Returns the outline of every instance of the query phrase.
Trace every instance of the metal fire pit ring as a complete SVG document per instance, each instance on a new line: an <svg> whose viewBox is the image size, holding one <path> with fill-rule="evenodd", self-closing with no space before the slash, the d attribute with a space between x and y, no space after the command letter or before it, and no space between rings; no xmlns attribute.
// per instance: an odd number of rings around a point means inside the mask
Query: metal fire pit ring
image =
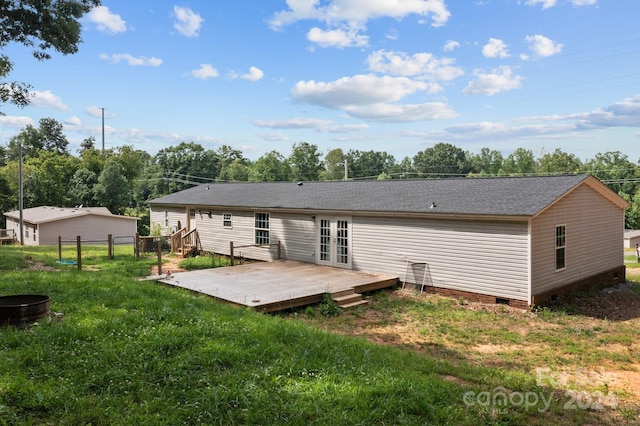
<svg viewBox="0 0 640 426"><path fill-rule="evenodd" d="M42 318L48 318L50 315L50 297L45 295L11 295L9 296L0 296L0 326L14 326L20 328L25 328Z"/></svg>

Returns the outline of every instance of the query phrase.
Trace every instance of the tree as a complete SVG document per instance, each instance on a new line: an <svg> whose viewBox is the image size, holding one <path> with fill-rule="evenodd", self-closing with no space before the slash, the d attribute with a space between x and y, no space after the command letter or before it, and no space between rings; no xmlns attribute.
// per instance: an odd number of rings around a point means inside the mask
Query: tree
<svg viewBox="0 0 640 426"><path fill-rule="evenodd" d="M491 150L487 147L483 147L479 154L473 155L470 156L470 161L474 172L483 175L498 175L503 165L503 156L498 150Z"/></svg>
<svg viewBox="0 0 640 426"><path fill-rule="evenodd" d="M324 164L325 170L321 171L320 176L321 179L330 181L333 180L343 180L345 176L344 164L346 160L346 156L341 148L337 148L329 150L324 159Z"/></svg>
<svg viewBox="0 0 640 426"><path fill-rule="evenodd" d="M582 169L582 161L574 155L565 152L558 148L552 153L545 153L539 160L539 171L545 173L577 173Z"/></svg>
<svg viewBox="0 0 640 426"><path fill-rule="evenodd" d="M640 172L637 166L629 160L627 156L618 151L599 153L593 159L588 161L585 165L588 172L606 184L610 189L619 194L626 194L633 196L638 190L638 179Z"/></svg>
<svg viewBox="0 0 640 426"><path fill-rule="evenodd" d="M94 187L95 200L102 206L108 208L112 213L117 214L122 213L124 209L132 200L131 187L124 174L124 169L117 159L113 158L109 158L105 164L105 166Z"/></svg>
<svg viewBox="0 0 640 426"><path fill-rule="evenodd" d="M69 155L68 147L69 143L63 132L63 125L54 119L50 118L40 118L38 129L29 124L23 128L18 135L11 138L8 143L7 158L10 160L15 160L19 158L20 145L22 147L23 160L39 156L41 151L45 151L67 156Z"/></svg>
<svg viewBox="0 0 640 426"><path fill-rule="evenodd" d="M1 0L0 5L0 52L4 52L6 47L11 43L17 43L33 49L33 56L40 61L50 59L50 51L54 50L65 55L76 53L81 39L81 29L80 18L91 9L101 4L100 0ZM29 87L26 83L16 82L0 82L0 102L5 103L10 102L22 108L29 104ZM0 79L4 80L10 73L14 65L6 54L0 53Z"/></svg>
<svg viewBox="0 0 640 426"><path fill-rule="evenodd" d="M24 204L25 207L33 207L45 205L65 207L70 205L71 201L68 192L68 184L78 166L79 162L77 158L70 156L63 156L53 152L46 151L42 151L38 157L33 157L26 161L23 168Z"/></svg>
<svg viewBox="0 0 640 426"><path fill-rule="evenodd" d="M532 151L522 148L518 148L503 161L503 168L499 173L509 175L522 175L535 173L537 168L537 163Z"/></svg>
<svg viewBox="0 0 640 426"><path fill-rule="evenodd" d="M95 193L94 188L98 180L98 175L92 171L85 168L79 168L74 174L69 183L69 190L68 190L71 200L74 205L95 206Z"/></svg>
<svg viewBox="0 0 640 426"><path fill-rule="evenodd" d="M290 180L291 172L291 168L284 156L276 151L274 150L260 157L252 166L249 173L249 181L255 182L270 181L286 181Z"/></svg>
<svg viewBox="0 0 640 426"><path fill-rule="evenodd" d="M376 177L383 173L391 174L396 167L396 162L394 157L386 152L382 151L368 151L351 150L347 153L348 173L350 178L367 177Z"/></svg>
<svg viewBox="0 0 640 426"><path fill-rule="evenodd" d="M454 175L466 175L472 170L469 162L466 157L466 153L460 148L447 143L437 143L434 146L416 154L413 159L415 170L419 173L425 174L429 176L438 177Z"/></svg>
<svg viewBox="0 0 640 426"><path fill-rule="evenodd" d="M288 159L288 162L291 167L291 176L292 180L301 181L315 181L319 180L320 173L323 168L322 161L320 160L321 154L318 150L318 146L316 145L305 142L293 143L292 151Z"/></svg>

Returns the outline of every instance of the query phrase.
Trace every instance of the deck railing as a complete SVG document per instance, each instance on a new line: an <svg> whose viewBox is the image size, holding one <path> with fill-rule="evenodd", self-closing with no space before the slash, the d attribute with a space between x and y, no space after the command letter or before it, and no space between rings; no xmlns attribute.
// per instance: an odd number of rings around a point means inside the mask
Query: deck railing
<svg viewBox="0 0 640 426"><path fill-rule="evenodd" d="M1 243L12 243L16 241L16 237L15 230L13 229L0 229L0 239Z"/></svg>
<svg viewBox="0 0 640 426"><path fill-rule="evenodd" d="M184 255L194 250L198 250L198 238L197 229L193 229L189 231L185 228L181 228L173 234L171 236L171 251L174 253L178 253Z"/></svg>
<svg viewBox="0 0 640 426"><path fill-rule="evenodd" d="M265 244L256 244L238 245L234 245L234 241L230 241L230 265L234 267L235 261L235 256L234 249L254 247L263 248L270 248L276 246L276 260L281 260L281 251L282 249L281 242L279 241L275 243Z"/></svg>

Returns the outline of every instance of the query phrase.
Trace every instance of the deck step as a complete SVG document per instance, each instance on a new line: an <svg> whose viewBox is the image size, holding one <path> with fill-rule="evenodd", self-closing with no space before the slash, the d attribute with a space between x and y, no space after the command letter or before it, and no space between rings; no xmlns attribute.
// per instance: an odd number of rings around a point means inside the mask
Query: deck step
<svg viewBox="0 0 640 426"><path fill-rule="evenodd" d="M362 300L356 301L342 305L340 305L340 308L345 309L346 309L367 304L370 301L361 299Z"/></svg>
<svg viewBox="0 0 640 426"><path fill-rule="evenodd" d="M368 303L368 300L363 300L361 294L357 293L352 289L341 291L331 294L332 298L336 303L339 307L344 309Z"/></svg>

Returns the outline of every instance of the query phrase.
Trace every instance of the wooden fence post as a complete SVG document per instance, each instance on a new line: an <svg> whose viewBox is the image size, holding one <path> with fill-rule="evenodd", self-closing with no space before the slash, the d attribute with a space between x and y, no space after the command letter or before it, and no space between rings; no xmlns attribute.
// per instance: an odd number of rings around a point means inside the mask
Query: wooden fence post
<svg viewBox="0 0 640 426"><path fill-rule="evenodd" d="M158 239L157 242L157 247L158 267L158 275L162 275L162 243L161 239Z"/></svg>
<svg viewBox="0 0 640 426"><path fill-rule="evenodd" d="M112 234L108 234L108 259L112 259L114 258L113 245L113 238Z"/></svg>
<svg viewBox="0 0 640 426"><path fill-rule="evenodd" d="M135 235L134 248L134 256L135 258L139 258L140 256L140 235L137 231Z"/></svg>
<svg viewBox="0 0 640 426"><path fill-rule="evenodd" d="M61 253L62 255L62 237L60 236L58 236L58 260L62 260Z"/></svg>
<svg viewBox="0 0 640 426"><path fill-rule="evenodd" d="M233 266L234 266L234 245L233 241L230 241L230 265Z"/></svg>
<svg viewBox="0 0 640 426"><path fill-rule="evenodd" d="M277 244L277 260L280 260L281 258L281 241L279 240Z"/></svg>
<svg viewBox="0 0 640 426"><path fill-rule="evenodd" d="M76 243L77 241L77 269L80 270L82 269L82 263L81 244L81 236L77 236Z"/></svg>

